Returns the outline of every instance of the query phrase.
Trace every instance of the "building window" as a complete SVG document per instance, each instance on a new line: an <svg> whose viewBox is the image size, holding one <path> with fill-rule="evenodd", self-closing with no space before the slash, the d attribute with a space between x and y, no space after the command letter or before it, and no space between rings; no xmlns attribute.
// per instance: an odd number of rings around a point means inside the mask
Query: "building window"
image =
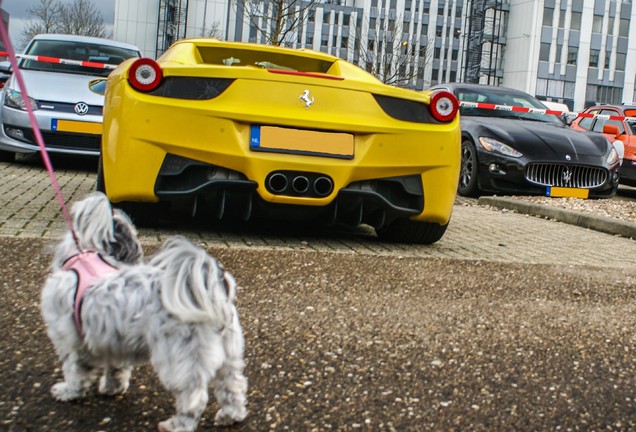
<svg viewBox="0 0 636 432"><path fill-rule="evenodd" d="M613 34L614 28L614 17L609 17L608 20L608 34Z"/></svg>
<svg viewBox="0 0 636 432"><path fill-rule="evenodd" d="M617 53L616 58L616 62L615 69L618 71L623 71L625 70L626 58L626 54L622 53Z"/></svg>
<svg viewBox="0 0 636 432"><path fill-rule="evenodd" d="M567 64L572 65L576 65L578 56L578 47L574 47L570 46L569 45L568 50Z"/></svg>
<svg viewBox="0 0 636 432"><path fill-rule="evenodd" d="M543 22L543 26L553 27L552 26L553 22L554 8L546 7L544 9Z"/></svg>
<svg viewBox="0 0 636 432"><path fill-rule="evenodd" d="M564 28L566 12L565 10L560 10L559 20L559 24L558 27L560 28Z"/></svg>
<svg viewBox="0 0 636 432"><path fill-rule="evenodd" d="M343 25L345 26L349 26L350 24L350 15L346 14L343 17Z"/></svg>
<svg viewBox="0 0 636 432"><path fill-rule="evenodd" d="M593 23L592 32L595 33L600 33L602 32L602 28L603 16L598 15L594 15L593 19Z"/></svg>
<svg viewBox="0 0 636 432"><path fill-rule="evenodd" d="M548 43L541 43L540 47L539 60L548 62L549 60L550 44Z"/></svg>
<svg viewBox="0 0 636 432"><path fill-rule="evenodd" d="M624 37L628 37L629 31L629 20L625 19L620 19L619 24L619 36Z"/></svg>
<svg viewBox="0 0 636 432"><path fill-rule="evenodd" d="M601 86L597 86L597 92L595 101L599 103L606 104L621 104L622 88L617 87Z"/></svg>
<svg viewBox="0 0 636 432"><path fill-rule="evenodd" d="M557 44L556 49L555 63L561 63L561 59L562 45Z"/></svg>
<svg viewBox="0 0 636 432"><path fill-rule="evenodd" d="M575 30L580 30L581 26L581 12L576 12L572 11L571 16L570 29Z"/></svg>
<svg viewBox="0 0 636 432"><path fill-rule="evenodd" d="M598 64L600 52L599 50L590 50L589 66L592 67L598 67Z"/></svg>

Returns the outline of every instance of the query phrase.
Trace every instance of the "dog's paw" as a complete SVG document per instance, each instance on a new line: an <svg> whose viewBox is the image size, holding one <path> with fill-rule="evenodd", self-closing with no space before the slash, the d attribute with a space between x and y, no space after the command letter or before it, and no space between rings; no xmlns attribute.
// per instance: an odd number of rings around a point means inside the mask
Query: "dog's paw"
<svg viewBox="0 0 636 432"><path fill-rule="evenodd" d="M243 406L241 409L228 411L227 409L222 409L217 412L215 416L214 424L217 426L228 426L233 424L239 422L243 421L247 416L247 411Z"/></svg>
<svg viewBox="0 0 636 432"><path fill-rule="evenodd" d="M70 387L66 382L59 382L52 386L51 393L56 400L61 401L68 401L72 400L77 399L83 396L82 392L75 388Z"/></svg>
<svg viewBox="0 0 636 432"><path fill-rule="evenodd" d="M193 419L187 419L190 420L185 422L179 417L181 416L177 416L169 419L158 424L158 432L192 432L196 430L196 422L193 421Z"/></svg>
<svg viewBox="0 0 636 432"><path fill-rule="evenodd" d="M100 379L98 387L98 392L103 395L111 396L123 394L128 390L129 386L129 382L127 381L122 382L118 381L102 376Z"/></svg>

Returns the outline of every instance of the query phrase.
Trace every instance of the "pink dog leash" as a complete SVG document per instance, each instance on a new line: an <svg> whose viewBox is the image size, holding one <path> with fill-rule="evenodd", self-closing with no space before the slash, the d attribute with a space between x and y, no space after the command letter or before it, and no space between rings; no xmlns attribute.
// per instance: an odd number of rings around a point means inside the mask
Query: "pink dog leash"
<svg viewBox="0 0 636 432"><path fill-rule="evenodd" d="M37 143L41 150L41 156L44 164L48 172L58 200L61 205L62 211L74 240L80 251L79 240L75 231L68 211L53 169L46 147L31 106L28 102L29 98L24 80L18 65L17 59L6 28L3 20L0 20L0 36L6 48L19 87L21 91ZM2 4L2 0L0 0L0 8Z"/></svg>

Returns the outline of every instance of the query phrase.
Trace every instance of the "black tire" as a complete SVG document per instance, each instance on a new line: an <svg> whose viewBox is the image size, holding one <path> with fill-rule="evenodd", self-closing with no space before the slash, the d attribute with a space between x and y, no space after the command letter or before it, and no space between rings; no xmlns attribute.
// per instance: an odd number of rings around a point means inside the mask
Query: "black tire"
<svg viewBox="0 0 636 432"><path fill-rule="evenodd" d="M376 230L379 238L386 241L402 243L433 244L442 238L449 224L441 225L435 223L414 221L406 219L399 219L386 226Z"/></svg>
<svg viewBox="0 0 636 432"><path fill-rule="evenodd" d="M156 228L159 224L159 208L158 204L151 203L131 202L122 202L113 204L115 207L120 209L127 213L130 218L137 227Z"/></svg>
<svg viewBox="0 0 636 432"><path fill-rule="evenodd" d="M0 150L0 162L14 162L16 158L16 156L15 152L6 151L4 150Z"/></svg>
<svg viewBox="0 0 636 432"><path fill-rule="evenodd" d="M105 186L103 170L103 166L102 157L100 156L99 158L97 172L96 182L95 186L95 190L99 192L106 193Z"/></svg>
<svg viewBox="0 0 636 432"><path fill-rule="evenodd" d="M478 185L478 162L476 149L473 143L468 139L464 139L462 143L461 152L461 161L460 176L458 186L458 194L467 197L474 197L479 196L480 193Z"/></svg>

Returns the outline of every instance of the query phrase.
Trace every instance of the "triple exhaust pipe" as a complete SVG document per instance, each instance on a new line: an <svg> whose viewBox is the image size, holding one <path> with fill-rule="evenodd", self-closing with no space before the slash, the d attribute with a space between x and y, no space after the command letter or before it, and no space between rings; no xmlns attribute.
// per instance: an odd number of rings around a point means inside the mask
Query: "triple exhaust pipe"
<svg viewBox="0 0 636 432"><path fill-rule="evenodd" d="M313 173L306 173L286 171L278 171L269 174L266 179L266 187L269 192L278 195L285 195L307 197L320 198L328 196L333 192L334 186L332 179L325 175Z"/></svg>

